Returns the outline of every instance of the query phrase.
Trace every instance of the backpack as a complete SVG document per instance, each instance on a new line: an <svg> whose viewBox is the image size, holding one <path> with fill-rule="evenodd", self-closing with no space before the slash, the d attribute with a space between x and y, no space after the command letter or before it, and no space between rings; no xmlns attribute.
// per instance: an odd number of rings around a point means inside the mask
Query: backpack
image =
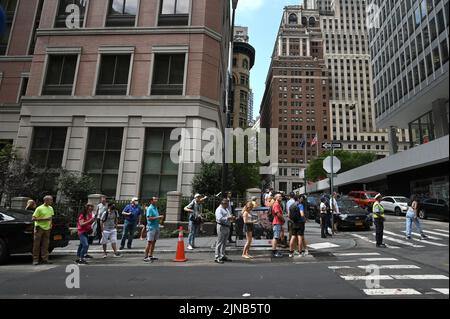
<svg viewBox="0 0 450 319"><path fill-rule="evenodd" d="M272 210L272 206L269 206L268 215L268 220L272 223L273 223L274 217Z"/></svg>
<svg viewBox="0 0 450 319"><path fill-rule="evenodd" d="M301 222L301 220L300 211L297 203L295 203L291 205L289 209L289 219L295 224L297 224Z"/></svg>
<svg viewBox="0 0 450 319"><path fill-rule="evenodd" d="M102 221L104 224L107 220L109 216L109 212L107 210L105 214L105 215L102 220ZM115 219L118 218L117 213L116 211L111 212L114 213L115 217Z"/></svg>

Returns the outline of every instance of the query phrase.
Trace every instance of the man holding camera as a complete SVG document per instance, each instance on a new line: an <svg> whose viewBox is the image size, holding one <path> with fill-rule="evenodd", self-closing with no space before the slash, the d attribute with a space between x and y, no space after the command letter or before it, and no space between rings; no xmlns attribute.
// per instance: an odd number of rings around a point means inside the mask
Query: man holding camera
<svg viewBox="0 0 450 319"><path fill-rule="evenodd" d="M188 245L187 249L192 251L195 247L195 239L199 231L202 221L203 223L202 214L202 205L203 201L207 198L206 196L202 198L201 194L196 194L193 201L188 205L184 209L184 211L189 213L189 226Z"/></svg>
<svg viewBox="0 0 450 319"><path fill-rule="evenodd" d="M231 222L235 221L235 217L231 215L229 208L228 210L229 204L229 199L223 199L220 206L216 209L215 214L217 226L217 230L218 238L216 243L215 256L215 262L221 264L222 264L226 261L232 261L225 255L226 245L230 231Z"/></svg>

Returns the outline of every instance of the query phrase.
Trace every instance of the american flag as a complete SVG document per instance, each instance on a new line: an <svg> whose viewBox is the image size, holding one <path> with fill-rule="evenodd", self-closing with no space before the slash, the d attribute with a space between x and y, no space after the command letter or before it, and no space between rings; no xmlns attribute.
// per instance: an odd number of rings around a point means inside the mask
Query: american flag
<svg viewBox="0 0 450 319"><path fill-rule="evenodd" d="M311 146L313 146L317 144L318 142L318 137L316 133L311 143Z"/></svg>

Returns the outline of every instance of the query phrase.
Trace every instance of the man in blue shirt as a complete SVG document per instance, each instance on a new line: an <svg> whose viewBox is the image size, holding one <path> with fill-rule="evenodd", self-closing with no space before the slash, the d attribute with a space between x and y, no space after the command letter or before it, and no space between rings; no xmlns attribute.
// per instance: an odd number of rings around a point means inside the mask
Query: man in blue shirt
<svg viewBox="0 0 450 319"><path fill-rule="evenodd" d="M298 205L301 217L300 220L300 229L298 235L302 238L301 243L299 243L299 248L298 246L299 253L301 250L301 256L305 256L309 255L309 254L306 241L304 237L305 225L306 221L305 210L307 206L306 205L306 198L303 194L299 199L299 205Z"/></svg>
<svg viewBox="0 0 450 319"><path fill-rule="evenodd" d="M163 220L164 216L160 215L158 210L156 206L159 198L153 197L150 201L150 205L147 210L146 215L148 232L147 233L147 246L146 246L144 262L152 262L159 259L153 256L153 254L155 247L156 242L159 238L160 232L160 222Z"/></svg>
<svg viewBox="0 0 450 319"><path fill-rule="evenodd" d="M124 249L126 240L128 239L127 248L130 249L132 248L132 243L134 236L136 227L141 221L141 209L138 203L138 198L134 197L131 201L124 209L122 213L125 219L123 227L123 234L120 247L120 251Z"/></svg>

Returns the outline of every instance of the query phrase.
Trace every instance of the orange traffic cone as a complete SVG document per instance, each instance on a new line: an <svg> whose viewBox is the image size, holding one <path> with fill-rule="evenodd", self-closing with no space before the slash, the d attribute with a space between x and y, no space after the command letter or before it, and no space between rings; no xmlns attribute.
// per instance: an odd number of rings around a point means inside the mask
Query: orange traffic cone
<svg viewBox="0 0 450 319"><path fill-rule="evenodd" d="M187 260L187 258L185 256L184 242L183 233L183 228L184 227L180 226L179 231L178 241L177 248L176 257L174 260L174 262L186 262Z"/></svg>

